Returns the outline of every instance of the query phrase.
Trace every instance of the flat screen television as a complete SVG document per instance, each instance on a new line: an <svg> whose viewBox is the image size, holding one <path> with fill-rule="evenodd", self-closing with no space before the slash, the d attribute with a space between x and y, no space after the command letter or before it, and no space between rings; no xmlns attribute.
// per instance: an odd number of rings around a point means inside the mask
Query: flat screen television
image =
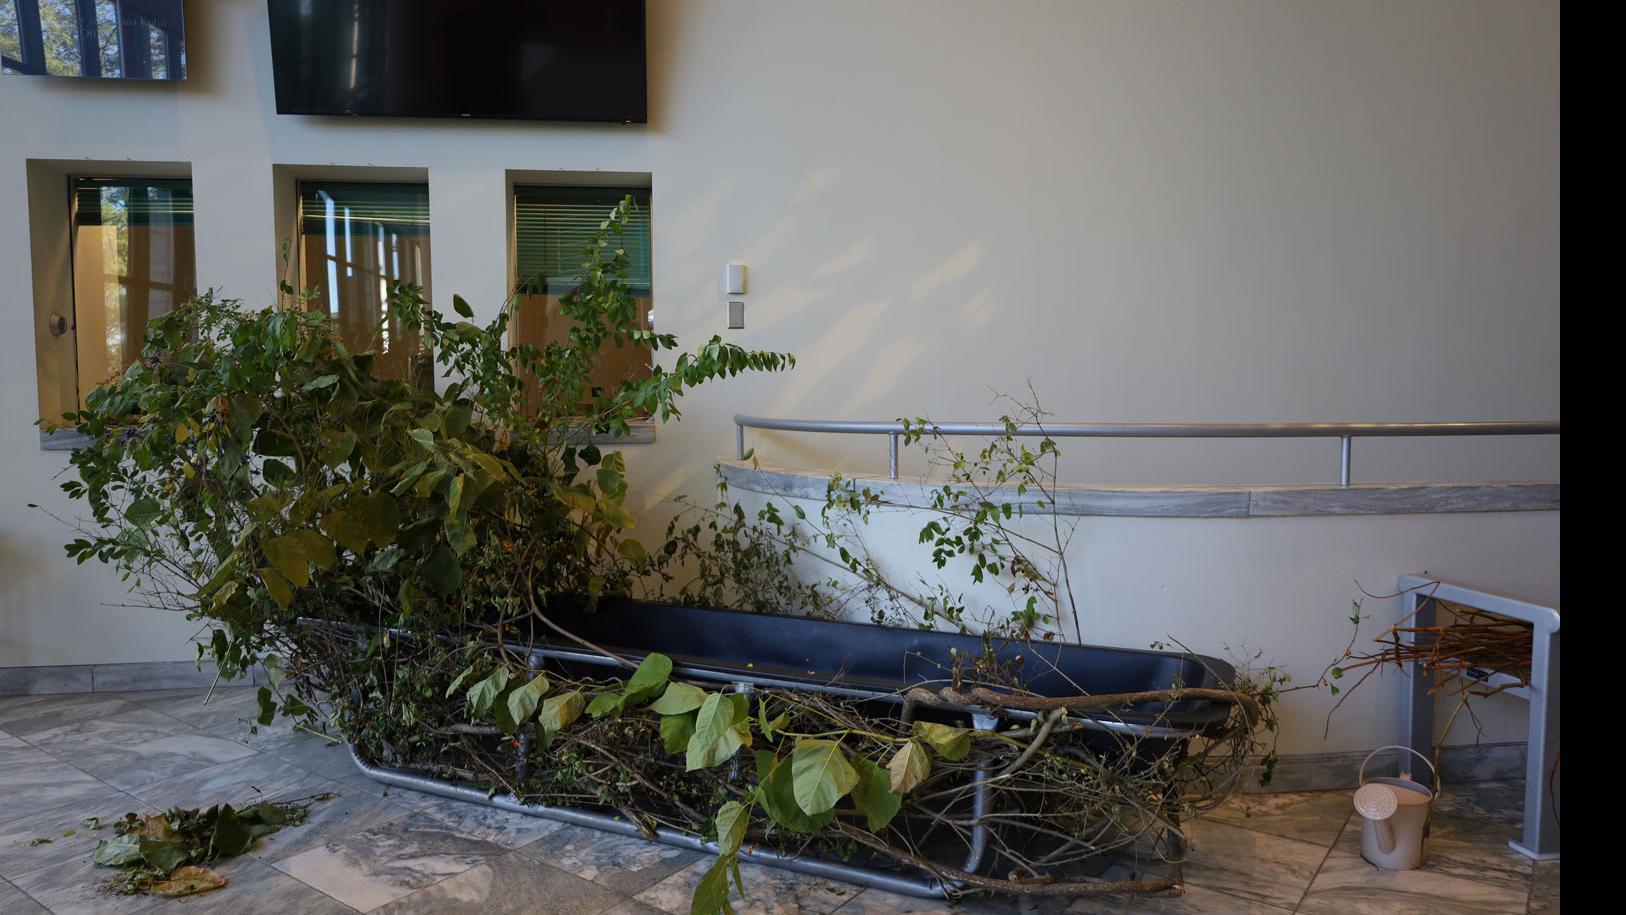
<svg viewBox="0 0 1626 915"><path fill-rule="evenodd" d="M275 90L279 114L409 117L448 117L646 123L645 0L268 0Z"/></svg>

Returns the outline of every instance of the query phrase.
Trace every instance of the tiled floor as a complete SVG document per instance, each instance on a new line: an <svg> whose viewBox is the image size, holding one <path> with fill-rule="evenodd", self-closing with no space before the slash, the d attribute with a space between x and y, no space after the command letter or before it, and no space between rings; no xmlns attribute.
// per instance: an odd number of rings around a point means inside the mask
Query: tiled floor
<svg viewBox="0 0 1626 915"><path fill-rule="evenodd" d="M0 698L0 913L311 913L645 915L688 913L691 890L708 863L700 854L385 787L357 774L343 749L278 726L250 734L247 721L256 711L252 688L219 689L206 705L203 690ZM1431 864L1411 872L1382 873L1362 860L1348 792L1277 794L1240 799L1192 826L1186 893L1179 897L1051 899L1031 909L1042 913L1557 913L1558 864L1535 866L1506 847L1519 822L1519 784L1488 783L1447 788L1436 813ZM83 817L265 798L293 798L325 791L340 795L315 807L308 824L262 839L249 854L220 866L231 882L221 891L181 900L103 895L96 885L109 874L88 860L99 833L86 830L64 837ZM747 864L741 868L751 899L737 910L743 913L964 913L970 915L1022 910L1006 900L967 900L953 907ZM55 838L49 845L29 846L38 837Z"/></svg>

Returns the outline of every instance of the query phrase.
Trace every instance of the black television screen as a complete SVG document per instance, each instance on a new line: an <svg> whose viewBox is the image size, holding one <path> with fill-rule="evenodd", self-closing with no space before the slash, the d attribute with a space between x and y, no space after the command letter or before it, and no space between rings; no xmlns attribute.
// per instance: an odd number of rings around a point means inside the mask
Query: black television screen
<svg viewBox="0 0 1626 915"><path fill-rule="evenodd" d="M499 118L646 123L645 0L268 0L277 109L280 114Z"/></svg>

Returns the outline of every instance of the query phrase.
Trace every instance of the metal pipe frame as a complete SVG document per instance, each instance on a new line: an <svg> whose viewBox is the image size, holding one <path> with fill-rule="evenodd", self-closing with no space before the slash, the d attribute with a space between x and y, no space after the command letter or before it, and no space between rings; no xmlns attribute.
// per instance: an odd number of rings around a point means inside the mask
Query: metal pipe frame
<svg viewBox="0 0 1626 915"><path fill-rule="evenodd" d="M1357 437L1412 437L1560 435L1559 421L1513 421L1505 422L1415 423L1267 423L1245 424L1138 423L1091 423L1021 424L1011 427L992 422L956 422L928 423L931 432L946 435L1045 437L1116 438L1336 438L1340 440L1340 486L1350 486L1352 440ZM887 435L889 442L889 479L898 479L898 437L907 431L902 421L886 422L782 419L736 414L736 459L745 460L745 428L778 431Z"/></svg>
<svg viewBox="0 0 1626 915"><path fill-rule="evenodd" d="M1407 574L1396 581L1401 603L1399 619L1410 628L1436 625L1438 602L1457 604L1532 624L1532 665L1528 683L1517 687L1518 679L1504 672L1488 672L1487 685L1513 687L1503 691L1529 702L1523 829L1520 838L1508 843L1515 851L1534 860L1559 859L1560 835L1555 801L1558 789L1559 689L1559 660L1560 613L1558 607L1423 575ZM1401 710L1404 742L1427 758L1433 759L1434 735L1434 711L1433 676L1419 659L1408 664ZM1403 644L1414 644L1415 633L1401 633Z"/></svg>
<svg viewBox="0 0 1626 915"><path fill-rule="evenodd" d="M525 803L512 794L494 795L480 789L386 767L364 761L351 745L352 761L365 776L381 783L638 838L651 838L645 830L619 816L572 807ZM837 879L917 898L954 898L968 889L964 881L944 881L930 874L911 878L889 871L779 853L768 849L746 846L739 851L742 859L820 877ZM673 675L728 684L736 691L749 693L759 687L780 687L854 698L887 701L903 705L906 716L912 707L901 693L817 684L756 675L743 681L736 671L717 671L675 664ZM967 858L960 870L974 875L982 865L988 849L988 828L982 821L989 811L989 761L982 759L973 775L972 827ZM1072 725L1141 737L1183 739L1202 735L1203 728L1175 728L1069 715ZM540 671L545 660L619 667L619 661L594 652L567 649L529 648L508 643L512 651L527 653L527 668ZM971 715L973 729L996 731L1001 718L1032 719L1039 713L1022 710L943 706ZM716 854L717 846L689 833L667 827L655 827L653 840L676 847ZM300 624L360 632L373 628L301 617ZM528 740L522 739L514 767L521 778L525 777ZM426 638L408 630L388 628L393 638Z"/></svg>

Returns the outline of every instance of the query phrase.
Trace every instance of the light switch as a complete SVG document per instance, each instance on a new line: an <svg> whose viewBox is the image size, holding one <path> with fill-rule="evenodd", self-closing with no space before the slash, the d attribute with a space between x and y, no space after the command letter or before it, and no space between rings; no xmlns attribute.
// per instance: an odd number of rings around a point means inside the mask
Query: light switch
<svg viewBox="0 0 1626 915"><path fill-rule="evenodd" d="M723 273L722 282L724 295L742 295L746 293L746 267L742 264L727 264Z"/></svg>
<svg viewBox="0 0 1626 915"><path fill-rule="evenodd" d="M728 329L743 329L744 325L744 302L739 300L731 300L728 304Z"/></svg>

